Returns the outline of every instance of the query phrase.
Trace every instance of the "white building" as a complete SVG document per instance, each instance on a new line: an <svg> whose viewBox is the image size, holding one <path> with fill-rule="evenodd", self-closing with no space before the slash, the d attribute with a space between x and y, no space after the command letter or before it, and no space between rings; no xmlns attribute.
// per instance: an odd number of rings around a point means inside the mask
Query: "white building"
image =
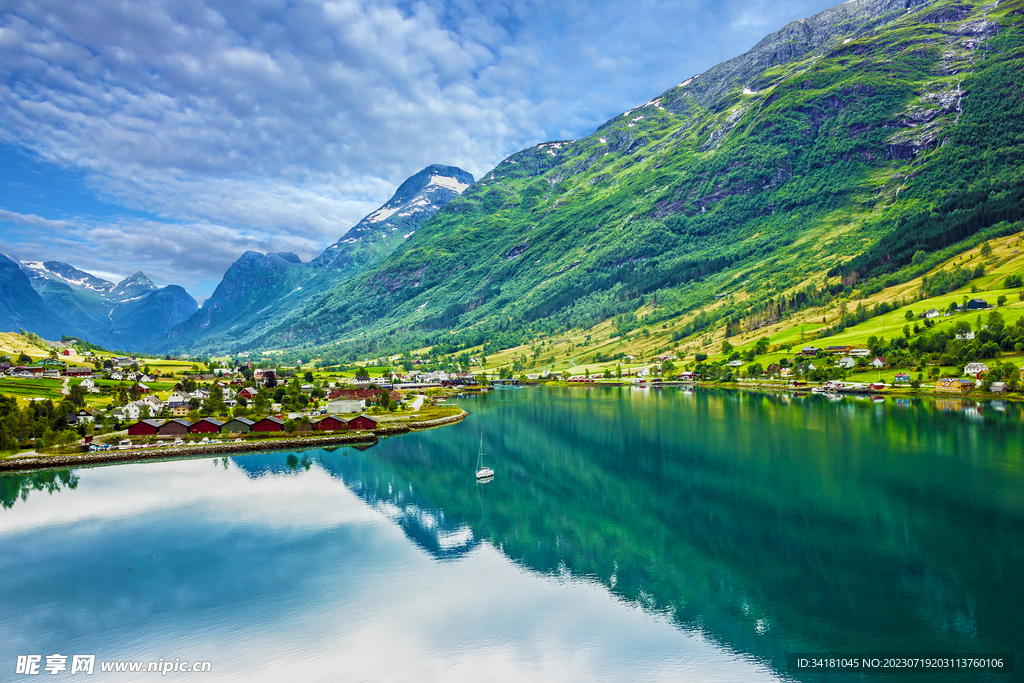
<svg viewBox="0 0 1024 683"><path fill-rule="evenodd" d="M988 372L989 368L986 364L979 362L968 363L964 368L964 375L972 375L976 376L980 373Z"/></svg>
<svg viewBox="0 0 1024 683"><path fill-rule="evenodd" d="M326 410L328 414L357 413L362 412L365 408L365 401L361 399L335 399L327 403Z"/></svg>
<svg viewBox="0 0 1024 683"><path fill-rule="evenodd" d="M838 362L838 366L843 368L850 369L856 366L856 361L850 356L843 356Z"/></svg>

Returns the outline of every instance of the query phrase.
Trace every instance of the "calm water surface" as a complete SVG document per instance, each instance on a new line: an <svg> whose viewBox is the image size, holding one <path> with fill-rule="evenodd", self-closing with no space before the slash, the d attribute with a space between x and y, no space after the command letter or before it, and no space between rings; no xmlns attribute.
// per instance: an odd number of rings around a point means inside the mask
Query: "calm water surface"
<svg viewBox="0 0 1024 683"><path fill-rule="evenodd" d="M735 392L580 388L506 390L459 400L472 414L458 426L385 440L365 451L350 448L102 467L0 479L0 680L33 680L14 675L17 654L95 654L101 660L209 660L214 668L203 680L289 681L626 681L909 680L903 676L798 676L786 671L787 652L1024 653L1024 429L1019 409L999 404L830 401ZM473 477L481 435L495 481L479 487ZM1021 680L1018 675L910 676L915 680ZM97 673L85 680L150 680L159 676Z"/></svg>

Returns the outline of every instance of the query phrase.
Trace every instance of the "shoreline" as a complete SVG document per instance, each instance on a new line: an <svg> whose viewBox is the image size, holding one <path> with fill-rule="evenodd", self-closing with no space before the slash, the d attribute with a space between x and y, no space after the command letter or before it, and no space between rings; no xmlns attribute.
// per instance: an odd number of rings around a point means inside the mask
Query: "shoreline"
<svg viewBox="0 0 1024 683"><path fill-rule="evenodd" d="M168 448L136 449L121 451L104 451L59 455L22 457L14 456L0 461L0 474L71 468L81 466L146 461L165 461L205 457L213 455L262 451L317 448L322 445L335 445L376 444L380 438L433 429L461 422L469 413L461 409L458 414L426 421L381 426L376 430L364 432L348 432L311 437L295 437L249 441L200 444Z"/></svg>

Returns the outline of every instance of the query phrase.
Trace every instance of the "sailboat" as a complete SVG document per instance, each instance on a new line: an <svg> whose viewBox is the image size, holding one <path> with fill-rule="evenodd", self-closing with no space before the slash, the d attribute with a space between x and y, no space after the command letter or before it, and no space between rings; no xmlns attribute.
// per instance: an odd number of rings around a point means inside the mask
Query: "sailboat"
<svg viewBox="0 0 1024 683"><path fill-rule="evenodd" d="M478 456L478 459L476 475L477 480L485 482L491 480L494 475L494 471L489 467L483 466L483 455L484 455L482 443L482 436L481 434L480 448Z"/></svg>

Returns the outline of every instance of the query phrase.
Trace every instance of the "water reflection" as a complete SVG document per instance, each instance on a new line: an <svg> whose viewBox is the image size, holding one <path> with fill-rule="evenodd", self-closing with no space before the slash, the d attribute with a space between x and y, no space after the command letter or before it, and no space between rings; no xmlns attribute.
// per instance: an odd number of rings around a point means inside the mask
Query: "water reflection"
<svg viewBox="0 0 1024 683"><path fill-rule="evenodd" d="M346 655L370 668L350 644L380 654L372 634L390 643L407 638L435 673L404 678L453 680L453 671L480 673L472 661L498 651L522 678L556 677L576 669L552 665L585 659L586 679L630 680L687 675L705 680L748 680L769 675L749 661L764 661L784 675L786 652L1014 652L1023 631L1024 488L1020 413L1014 404L951 406L901 399L882 403L719 391L515 390L464 399L472 416L456 427L380 441L376 448L254 454L225 460L80 470L85 487L58 478L65 492L33 501L45 484L4 483L19 502L0 517L1 571L13 579L0 595L11 619L0 622L0 654L37 644L43 633L63 652L68 634L88 642L76 620L94 621L98 632L141 651L158 639L206 643L214 659L229 640L246 653L279 652L272 635L283 627L305 635L301 648L290 635L287 646L323 659L321 649L343 637ZM496 478L484 488L475 483L474 469L481 435ZM360 669L368 679L403 678L402 669ZM79 606L64 621L47 592ZM229 663L232 671L255 671L241 657ZM318 630L342 617L348 626Z"/></svg>

